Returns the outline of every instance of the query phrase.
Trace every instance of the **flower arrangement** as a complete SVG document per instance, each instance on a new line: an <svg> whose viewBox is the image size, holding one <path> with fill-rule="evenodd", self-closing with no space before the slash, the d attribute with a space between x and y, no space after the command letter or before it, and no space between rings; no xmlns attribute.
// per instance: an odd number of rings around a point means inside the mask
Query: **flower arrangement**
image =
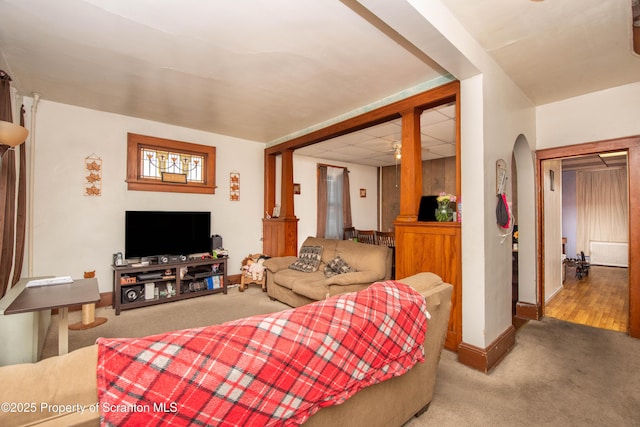
<svg viewBox="0 0 640 427"><path fill-rule="evenodd" d="M443 222L447 222L452 221L453 217L453 208L452 210L449 204L456 201L456 196L444 192L440 192L436 199L438 206L435 212L435 216L437 221Z"/></svg>
<svg viewBox="0 0 640 427"><path fill-rule="evenodd" d="M448 204L452 202L456 202L456 196L444 192L440 192L436 199L438 203L446 203Z"/></svg>

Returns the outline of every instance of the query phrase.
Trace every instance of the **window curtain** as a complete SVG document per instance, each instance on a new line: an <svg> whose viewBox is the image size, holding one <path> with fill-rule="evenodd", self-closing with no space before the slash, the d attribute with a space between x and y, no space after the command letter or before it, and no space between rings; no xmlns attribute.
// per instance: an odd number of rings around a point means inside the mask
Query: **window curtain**
<svg viewBox="0 0 640 427"><path fill-rule="evenodd" d="M317 210L317 236L325 238L342 239L345 226L350 227L352 222L350 202L348 171L346 168L321 165L318 167Z"/></svg>
<svg viewBox="0 0 640 427"><path fill-rule="evenodd" d="M26 237L27 212L26 207L27 207L26 196L27 195L26 184L27 180L26 175L26 144L22 143L19 147L19 168L18 185L16 226L16 245L14 271L13 281L11 286L13 286L19 281L24 261L24 257ZM20 125L24 127L25 123L24 115L25 111L23 106L21 106L20 115Z"/></svg>
<svg viewBox="0 0 640 427"><path fill-rule="evenodd" d="M317 226L316 237L324 237L325 233L327 218L327 166L319 166L317 176Z"/></svg>
<svg viewBox="0 0 640 427"><path fill-rule="evenodd" d="M586 255L590 255L590 241L621 242L628 242L628 212L627 189L627 169L619 168L614 170L596 171L578 171L576 175L577 219L577 252L584 251Z"/></svg>
<svg viewBox="0 0 640 427"><path fill-rule="evenodd" d="M344 234L344 228L352 227L352 219L350 197L350 192L349 171L345 168L343 171L343 189L342 193L343 197L343 229L339 238L343 238Z"/></svg>
<svg viewBox="0 0 640 427"><path fill-rule="evenodd" d="M0 299L4 296L10 287L18 281L22 267L24 248L24 239L26 223L26 158L24 144L18 148L20 155L20 165L19 169L20 175L16 177L16 151L5 145L0 145L0 154L1 158L0 169L0 237L1 248L0 257ZM10 76L0 69L0 120L13 122L11 97ZM24 119L23 110L21 110L20 124L24 125ZM18 197L16 198L16 190L18 186ZM14 278L11 280L12 270ZM16 199L17 201L18 209L16 209ZM17 241L18 247L14 247ZM16 227L16 217L17 221L18 227Z"/></svg>

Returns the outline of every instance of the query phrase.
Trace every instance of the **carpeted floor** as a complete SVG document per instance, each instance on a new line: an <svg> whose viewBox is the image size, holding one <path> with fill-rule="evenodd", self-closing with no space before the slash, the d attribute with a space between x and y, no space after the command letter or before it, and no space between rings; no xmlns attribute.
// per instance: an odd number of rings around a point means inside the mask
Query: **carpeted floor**
<svg viewBox="0 0 640 427"><path fill-rule="evenodd" d="M255 314L269 313L291 308L277 301L272 301L260 287L250 285L243 293L239 291L237 286L229 287L227 295L216 294L130 310L124 310L117 316L111 307L96 307L96 317L106 317L108 322L95 328L79 331L69 330L69 351L93 344L98 337L141 337L168 331L217 324ZM52 316L52 322L46 337L42 357L45 358L57 355L57 316ZM81 321L81 311L69 312L69 324Z"/></svg>
<svg viewBox="0 0 640 427"><path fill-rule="evenodd" d="M640 426L640 340L631 338L622 333L569 323L546 317L541 321L530 321L518 330L514 350L488 375L468 368L456 362L456 355L445 350L440 364L434 397L427 414L406 424L412 427L429 426Z"/></svg>
<svg viewBox="0 0 640 427"><path fill-rule="evenodd" d="M420 417L407 422L406 427L444 426L640 426L640 340L629 338L626 334L573 324L549 318L539 321L531 321L518 330L514 349L489 375L471 369L457 362L455 353L444 350L440 364L434 398L428 411ZM69 331L69 349L73 350L93 343L98 336L119 337L143 336L173 329L180 329L218 323L253 314L266 313L290 308L285 305L271 300L257 287L250 286L243 294L236 288L231 288L228 295L215 295L123 312L117 317L111 308L98 308L95 315L109 318L104 325L84 331ZM42 357L54 356L57 351L57 317L53 316ZM70 316L70 324L80 320L80 312L72 312Z"/></svg>

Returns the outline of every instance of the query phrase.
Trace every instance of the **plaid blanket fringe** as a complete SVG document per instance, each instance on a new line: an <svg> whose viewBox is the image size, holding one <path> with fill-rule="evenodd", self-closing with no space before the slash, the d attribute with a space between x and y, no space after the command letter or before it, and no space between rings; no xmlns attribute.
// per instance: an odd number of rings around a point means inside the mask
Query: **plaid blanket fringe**
<svg viewBox="0 0 640 427"><path fill-rule="evenodd" d="M102 425L123 425L152 426L156 425L275 426L299 425L321 408L342 403L360 389L406 372L416 363L424 360L423 344L428 316L424 297L407 285L394 281L375 283L365 290L338 296L297 308L266 315L254 316L218 325L177 331L136 339L99 339L97 375Z"/></svg>

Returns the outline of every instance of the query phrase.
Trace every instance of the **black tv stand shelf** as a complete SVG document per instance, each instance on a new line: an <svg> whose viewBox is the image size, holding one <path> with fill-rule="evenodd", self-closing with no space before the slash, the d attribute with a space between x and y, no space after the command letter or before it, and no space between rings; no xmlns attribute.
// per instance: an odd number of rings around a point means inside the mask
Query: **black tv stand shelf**
<svg viewBox="0 0 640 427"><path fill-rule="evenodd" d="M160 264L152 264L144 266L112 266L114 274L113 289L113 307L118 316L121 310L132 309L207 295L221 292L227 295L227 257L223 258L210 258L190 260L183 262Z"/></svg>

